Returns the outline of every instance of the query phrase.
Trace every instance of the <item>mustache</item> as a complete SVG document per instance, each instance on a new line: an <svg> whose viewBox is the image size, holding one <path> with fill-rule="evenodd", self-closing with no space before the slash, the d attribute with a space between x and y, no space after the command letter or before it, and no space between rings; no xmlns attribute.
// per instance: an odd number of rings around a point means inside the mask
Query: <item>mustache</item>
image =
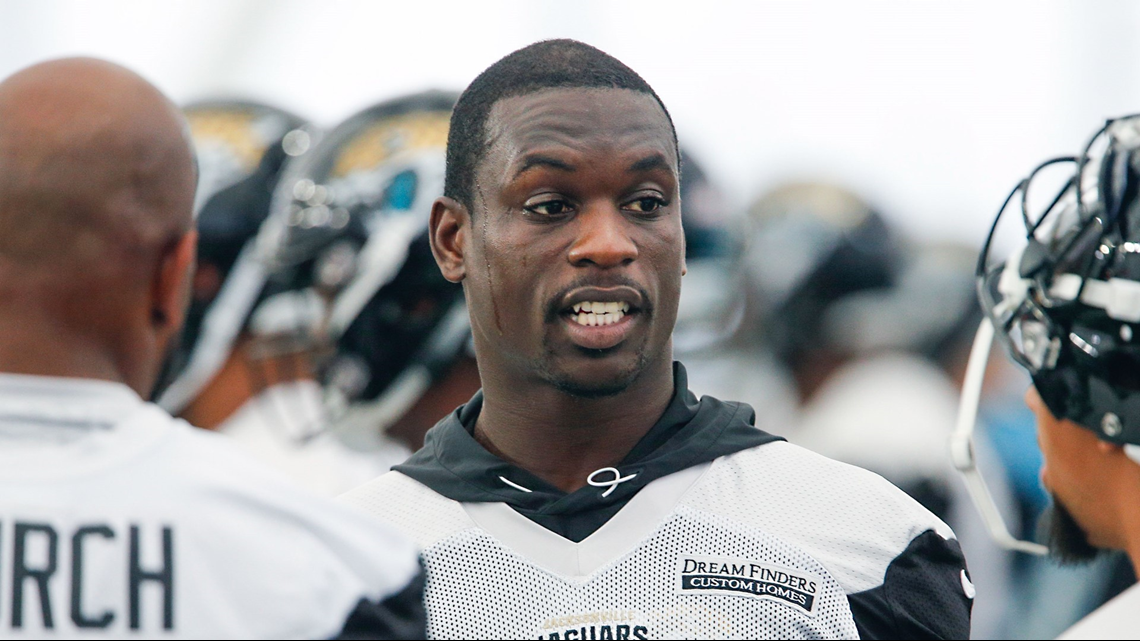
<svg viewBox="0 0 1140 641"><path fill-rule="evenodd" d="M560 317L562 310L561 302L572 290L583 287L594 287L605 288L625 286L635 290L640 294L643 304L639 311L648 315L653 313L654 303L643 286L629 277L616 275L603 277L596 275L592 276L581 276L562 288L548 299L545 312L545 322L555 322Z"/></svg>

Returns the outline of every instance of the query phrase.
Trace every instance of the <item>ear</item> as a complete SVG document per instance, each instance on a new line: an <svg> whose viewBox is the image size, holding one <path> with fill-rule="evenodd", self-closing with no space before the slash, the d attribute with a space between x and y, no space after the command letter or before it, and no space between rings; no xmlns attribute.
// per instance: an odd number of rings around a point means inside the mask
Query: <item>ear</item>
<svg viewBox="0 0 1140 641"><path fill-rule="evenodd" d="M461 282L466 276L465 258L471 227L470 214L465 206L452 198L440 197L433 204L429 225L430 243L433 255L444 277L449 281L455 283Z"/></svg>
<svg viewBox="0 0 1140 641"><path fill-rule="evenodd" d="M1097 442L1097 446L1100 453L1105 455L1117 453L1124 454L1122 445L1109 442L1098 439Z"/></svg>
<svg viewBox="0 0 1140 641"><path fill-rule="evenodd" d="M167 342L180 331L184 320L191 293L191 285L195 268L198 234L196 230L191 230L182 235L165 249L159 260L158 270L154 277L152 288L152 323L159 342L164 348Z"/></svg>

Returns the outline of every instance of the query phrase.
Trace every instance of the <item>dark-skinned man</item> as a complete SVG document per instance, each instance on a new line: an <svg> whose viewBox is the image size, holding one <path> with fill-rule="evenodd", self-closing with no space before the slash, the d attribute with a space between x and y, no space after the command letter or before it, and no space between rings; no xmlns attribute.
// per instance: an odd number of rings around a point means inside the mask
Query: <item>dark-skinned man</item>
<svg viewBox="0 0 1140 641"><path fill-rule="evenodd" d="M236 452L221 437L195 429L143 400L150 395L163 357L183 322L196 241L192 213L196 176L188 129L177 107L144 79L110 62L82 58L48 61L20 71L0 84L0 394L0 637L69 638L143 637L198 638L405 638L423 634L422 575L412 542L351 511L303 492Z"/></svg>
<svg viewBox="0 0 1140 641"><path fill-rule="evenodd" d="M971 588L952 531L906 495L873 474L814 455L754 427L751 407L689 393L684 367L672 360L671 338L684 269L676 138L670 118L652 88L627 66L586 44L563 40L537 43L495 62L465 90L452 114L445 195L435 203L431 218L432 248L444 276L464 284L483 389L429 432L423 449L394 471L343 496L342 500L402 528L421 544L428 575L426 598L430 637L585 639L696 638L967 638Z"/></svg>

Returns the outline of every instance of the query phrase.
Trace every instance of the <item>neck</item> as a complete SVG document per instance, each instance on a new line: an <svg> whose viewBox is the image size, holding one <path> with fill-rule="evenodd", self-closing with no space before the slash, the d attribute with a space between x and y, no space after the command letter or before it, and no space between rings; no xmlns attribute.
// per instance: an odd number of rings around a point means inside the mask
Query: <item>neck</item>
<svg viewBox="0 0 1140 641"><path fill-rule="evenodd" d="M125 383L145 398L147 390L141 388L145 386L125 374L121 362L106 344L94 341L84 332L50 314L43 313L36 305L26 305L21 301L4 300L0 307L0 371L19 374L94 379Z"/></svg>
<svg viewBox="0 0 1140 641"><path fill-rule="evenodd" d="M650 364L630 387L613 396L600 398L583 398L569 395L545 383L537 387L494 380L489 375L483 378L484 403L475 427L475 439L493 454L530 472L566 492L572 492L586 485L586 476L598 469L617 465L658 421L672 398L674 387L671 360L662 358L660 363Z"/></svg>

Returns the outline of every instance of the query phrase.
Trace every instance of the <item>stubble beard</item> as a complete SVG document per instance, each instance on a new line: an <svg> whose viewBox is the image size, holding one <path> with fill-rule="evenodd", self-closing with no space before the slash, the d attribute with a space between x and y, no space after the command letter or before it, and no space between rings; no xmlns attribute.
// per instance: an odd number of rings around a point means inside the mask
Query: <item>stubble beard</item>
<svg viewBox="0 0 1140 641"><path fill-rule="evenodd" d="M594 377L589 380L583 380L555 367L555 352L550 345L545 345L543 356L535 368L538 372L541 379L559 391L569 396L584 399L594 399L611 397L621 394L636 382L649 364L648 351L644 345L638 350L636 359L630 366L614 373L606 378ZM620 345L607 350L589 350L579 348L581 352L589 357L600 359L605 357L611 351L623 347Z"/></svg>

